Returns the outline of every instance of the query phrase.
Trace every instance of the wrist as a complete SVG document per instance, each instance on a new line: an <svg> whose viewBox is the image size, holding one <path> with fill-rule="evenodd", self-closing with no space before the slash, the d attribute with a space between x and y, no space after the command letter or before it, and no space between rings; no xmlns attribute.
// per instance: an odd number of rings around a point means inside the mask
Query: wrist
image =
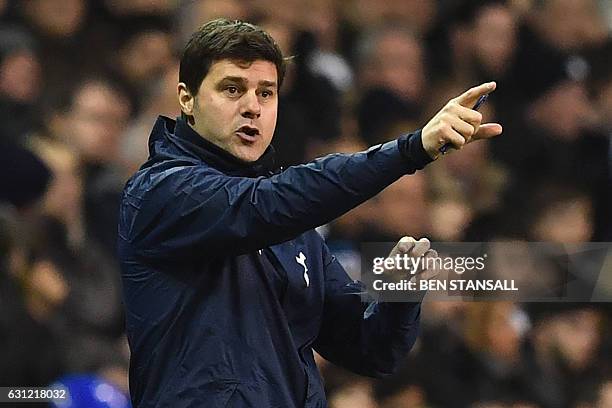
<svg viewBox="0 0 612 408"><path fill-rule="evenodd" d="M398 140L398 147L403 157L407 159L414 168L419 170L425 167L429 163L436 159L430 155L423 145L422 134L422 130L417 130L415 133L402 135Z"/></svg>

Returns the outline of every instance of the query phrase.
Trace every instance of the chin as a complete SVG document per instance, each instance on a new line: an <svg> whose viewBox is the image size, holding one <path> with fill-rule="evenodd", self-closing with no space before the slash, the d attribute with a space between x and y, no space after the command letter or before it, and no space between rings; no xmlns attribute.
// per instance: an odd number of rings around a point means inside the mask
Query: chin
<svg viewBox="0 0 612 408"><path fill-rule="evenodd" d="M260 158L263 153L260 149L256 149L253 147L249 147L241 146L232 154L244 162L254 162Z"/></svg>

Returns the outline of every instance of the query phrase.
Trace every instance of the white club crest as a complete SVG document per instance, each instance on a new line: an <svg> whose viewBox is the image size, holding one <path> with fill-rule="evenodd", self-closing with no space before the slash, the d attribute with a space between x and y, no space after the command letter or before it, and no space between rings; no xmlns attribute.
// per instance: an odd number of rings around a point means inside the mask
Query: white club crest
<svg viewBox="0 0 612 408"><path fill-rule="evenodd" d="M304 269L304 273L303 277L307 287L309 286L309 282L308 269L306 265L306 257L303 252L300 252L298 256L295 257L297 263L301 265Z"/></svg>

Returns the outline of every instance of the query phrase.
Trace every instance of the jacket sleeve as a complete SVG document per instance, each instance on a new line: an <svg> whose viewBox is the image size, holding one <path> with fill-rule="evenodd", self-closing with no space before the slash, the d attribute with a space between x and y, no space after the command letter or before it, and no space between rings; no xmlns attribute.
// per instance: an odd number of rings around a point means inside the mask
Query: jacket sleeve
<svg viewBox="0 0 612 408"><path fill-rule="evenodd" d="M136 186L126 186L121 205L119 235L141 256L161 258L182 253L215 254L244 253L288 240L308 230L326 223L348 211L376 194L402 176L422 168L431 160L423 148L420 131L413 134L405 135L394 141L375 146L364 152L353 154L333 154L304 165L291 167L274 176L253 178L228 176L208 166L188 166L172 168L154 176L160 179L136 182ZM141 185L150 185L145 190Z"/></svg>
<svg viewBox="0 0 612 408"><path fill-rule="evenodd" d="M379 378L393 374L411 349L415 342L419 332L420 303L387 303L365 302L362 297L363 286L360 282L352 281L341 265L323 243L325 260L325 300L322 321L319 334L313 345L314 349L326 359L357 374Z"/></svg>

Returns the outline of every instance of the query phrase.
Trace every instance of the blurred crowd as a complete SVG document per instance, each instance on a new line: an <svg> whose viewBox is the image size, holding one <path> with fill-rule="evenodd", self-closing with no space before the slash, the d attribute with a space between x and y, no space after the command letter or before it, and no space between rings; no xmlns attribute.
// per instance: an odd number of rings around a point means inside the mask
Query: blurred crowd
<svg viewBox="0 0 612 408"><path fill-rule="evenodd" d="M612 3L608 0L128 0L0 0L0 261L0 385L47 385L71 373L94 375L127 394L128 346L124 335L120 281L115 252L118 204L124 183L146 159L148 135L157 115L179 116L176 89L180 52L189 35L202 23L216 17L243 19L259 24L272 34L286 55L293 56L280 97L278 124L274 141L278 165L287 166L333 152L355 152L419 128L448 100L480 82L496 80L498 88L481 110L485 120L502 122L505 134L489 142L472 143L414 175L400 180L376 197L320 230L349 272L357 269L361 241L395 241L405 234L434 241L467 242L502 240L577 243L612 241ZM497 408L612 407L612 309L605 303L429 302L424 303L422 335L404 367L394 376L379 382L355 376L320 360L331 408L452 407Z"/></svg>

